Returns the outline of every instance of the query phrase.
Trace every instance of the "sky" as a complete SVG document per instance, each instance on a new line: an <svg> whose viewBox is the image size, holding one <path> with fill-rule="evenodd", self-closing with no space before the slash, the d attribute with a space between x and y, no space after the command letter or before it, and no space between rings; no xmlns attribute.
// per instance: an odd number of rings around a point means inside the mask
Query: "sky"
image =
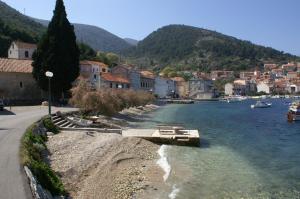
<svg viewBox="0 0 300 199"><path fill-rule="evenodd" d="M258 44L270 47L296 55L300 56L300 0L65 0L68 17L71 22L95 25L104 29L122 38L131 38L141 40L154 31L163 26L171 24L183 24L213 30L232 36ZM2 0L14 8L23 13L32 17L43 19L51 19L55 3L55 0Z"/></svg>

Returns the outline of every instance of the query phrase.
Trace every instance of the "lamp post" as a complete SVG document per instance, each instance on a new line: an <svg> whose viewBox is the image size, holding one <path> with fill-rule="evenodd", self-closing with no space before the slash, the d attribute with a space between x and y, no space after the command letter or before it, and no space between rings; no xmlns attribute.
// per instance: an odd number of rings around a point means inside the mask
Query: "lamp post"
<svg viewBox="0 0 300 199"><path fill-rule="evenodd" d="M45 74L46 77L48 77L48 104L49 116L51 120L51 78L53 77L53 73L49 71L48 70Z"/></svg>

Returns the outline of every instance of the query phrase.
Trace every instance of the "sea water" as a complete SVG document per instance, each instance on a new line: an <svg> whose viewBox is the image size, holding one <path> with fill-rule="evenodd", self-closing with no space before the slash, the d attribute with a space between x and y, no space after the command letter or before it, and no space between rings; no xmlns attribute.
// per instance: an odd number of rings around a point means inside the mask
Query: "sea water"
<svg viewBox="0 0 300 199"><path fill-rule="evenodd" d="M165 183L171 188L167 190L159 190L162 198L180 199L215 198L286 198L291 199L300 197L300 123L288 123L286 117L288 107L282 99L268 101L273 103L272 108L258 109L251 109L250 105L255 103L254 99L238 103L214 102L201 102L190 105L168 105L149 115L147 121L139 125L146 127L152 127L161 123L183 123L188 129L198 129L200 133L200 147L162 146L159 152L161 157L160 165L165 169Z"/></svg>

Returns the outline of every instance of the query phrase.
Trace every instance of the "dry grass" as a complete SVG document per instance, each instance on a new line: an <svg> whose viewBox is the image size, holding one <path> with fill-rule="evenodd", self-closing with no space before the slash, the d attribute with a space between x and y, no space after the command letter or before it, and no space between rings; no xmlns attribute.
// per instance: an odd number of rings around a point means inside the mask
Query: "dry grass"
<svg viewBox="0 0 300 199"><path fill-rule="evenodd" d="M97 91L92 90L84 80L81 80L76 87L71 90L72 94L72 98L70 99L70 103L76 107L80 108L84 113L98 113L106 115L111 116L122 110L126 108L137 106L142 106L152 102L156 98L150 93L142 91L125 90L113 89L104 89Z"/></svg>

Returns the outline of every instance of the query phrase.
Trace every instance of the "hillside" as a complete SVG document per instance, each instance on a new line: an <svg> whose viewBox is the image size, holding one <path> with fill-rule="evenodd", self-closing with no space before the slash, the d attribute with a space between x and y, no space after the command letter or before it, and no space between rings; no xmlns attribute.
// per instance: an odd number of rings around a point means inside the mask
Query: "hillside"
<svg viewBox="0 0 300 199"><path fill-rule="evenodd" d="M37 42L39 38L42 34L45 29L42 25L33 21L28 17L24 16L14 9L10 7L6 4L4 2L0 1L0 57L6 57L8 48L13 40L21 40L27 42Z"/></svg>
<svg viewBox="0 0 300 199"><path fill-rule="evenodd" d="M40 37L45 31L49 21L31 18L22 14L2 1L0 1L0 19L11 31L8 32L18 32L13 36L12 36L6 32L4 36L3 30L0 36L0 56L5 56L2 51L6 51L3 49L6 48L8 43L13 39L18 39L29 42L29 41L33 41L37 42ZM74 24L73 23L78 42L82 42L87 44L95 50L103 51L108 52L113 52L117 53L132 46L124 40L113 34L101 28L95 26L80 24ZM30 39L24 39L24 37L17 37L21 34L26 34Z"/></svg>
<svg viewBox="0 0 300 199"><path fill-rule="evenodd" d="M300 59L298 57L278 51L274 49L253 44L250 42L237 39L233 37L227 36L220 33L204 29L183 25L170 25L161 28L147 36L144 40L140 41L136 47L133 47L125 52L131 61L140 63L148 67L155 65L159 65L163 66L170 65L177 68L179 70L195 70L208 71L216 69L243 70L258 66L262 66L264 62L285 62L291 60Z"/></svg>
<svg viewBox="0 0 300 199"><path fill-rule="evenodd" d="M75 22L74 27L78 42L84 43L92 47L94 50L108 52L113 52L117 53L132 46L124 40L113 34L101 28L95 26L82 24L76 24ZM32 18L32 19L41 24L45 26L48 26L49 21L45 20L36 19Z"/></svg>
<svg viewBox="0 0 300 199"><path fill-rule="evenodd" d="M137 45L139 41L134 39L128 38L124 38L124 40L128 43L133 46L136 46Z"/></svg>

